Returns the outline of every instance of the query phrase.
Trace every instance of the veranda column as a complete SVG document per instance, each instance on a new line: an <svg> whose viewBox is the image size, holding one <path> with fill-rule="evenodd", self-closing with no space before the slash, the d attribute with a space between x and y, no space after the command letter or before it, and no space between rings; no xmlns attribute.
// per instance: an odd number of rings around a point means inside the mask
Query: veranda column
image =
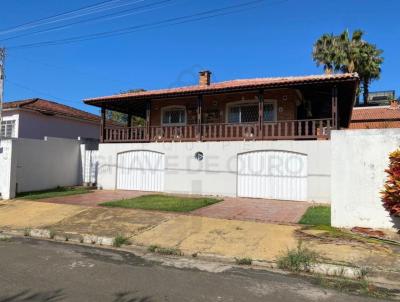
<svg viewBox="0 0 400 302"><path fill-rule="evenodd" d="M201 141L202 139L202 112L203 100L203 96L201 95L199 95L197 99L197 130L198 140Z"/></svg>
<svg viewBox="0 0 400 302"><path fill-rule="evenodd" d="M259 102L259 126L258 124L259 130L259 137L260 139L263 138L264 113L264 91L262 88L259 92L258 96Z"/></svg>
<svg viewBox="0 0 400 302"><path fill-rule="evenodd" d="M332 89L332 128L334 129L338 129L338 91L337 86L334 86Z"/></svg>
<svg viewBox="0 0 400 302"><path fill-rule="evenodd" d="M106 109L102 107L101 110L101 121L100 138L100 142L103 143L106 138Z"/></svg>
<svg viewBox="0 0 400 302"><path fill-rule="evenodd" d="M150 133L151 109L151 100L147 100L146 103L146 134L147 140L150 140Z"/></svg>

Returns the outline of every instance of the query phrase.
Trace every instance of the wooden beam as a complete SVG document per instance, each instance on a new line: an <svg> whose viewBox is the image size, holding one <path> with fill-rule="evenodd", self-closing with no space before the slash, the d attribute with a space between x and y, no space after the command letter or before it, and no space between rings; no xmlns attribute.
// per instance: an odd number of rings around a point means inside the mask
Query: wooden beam
<svg viewBox="0 0 400 302"><path fill-rule="evenodd" d="M261 89L258 94L259 104L259 135L261 139L263 135L264 117L264 91L265 90Z"/></svg>
<svg viewBox="0 0 400 302"><path fill-rule="evenodd" d="M103 143L106 137L105 138L106 134L105 130L106 128L106 110L103 106L101 109L101 119L100 136L100 142Z"/></svg>
<svg viewBox="0 0 400 302"><path fill-rule="evenodd" d="M203 97L202 95L198 95L197 102L197 124L198 132L197 130L198 140L201 141L202 139L202 111L203 101Z"/></svg>
<svg viewBox="0 0 400 302"><path fill-rule="evenodd" d="M127 127L129 127L129 129L132 125L132 115L133 114L129 113L127 115Z"/></svg>
<svg viewBox="0 0 400 302"><path fill-rule="evenodd" d="M148 100L146 102L146 126L150 126L151 120L151 102L152 101Z"/></svg>
<svg viewBox="0 0 400 302"><path fill-rule="evenodd" d="M332 89L332 128L334 129L338 129L338 92L336 84Z"/></svg>
<svg viewBox="0 0 400 302"><path fill-rule="evenodd" d="M146 103L146 135L148 141L150 138L150 133L151 115L151 100L147 100Z"/></svg>

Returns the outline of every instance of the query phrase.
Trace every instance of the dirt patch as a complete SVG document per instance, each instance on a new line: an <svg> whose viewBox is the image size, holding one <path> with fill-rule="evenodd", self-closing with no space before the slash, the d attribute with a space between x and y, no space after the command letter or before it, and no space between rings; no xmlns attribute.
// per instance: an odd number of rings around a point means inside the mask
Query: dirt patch
<svg viewBox="0 0 400 302"><path fill-rule="evenodd" d="M0 227L3 228L17 229L32 228L40 228L57 223L65 219L73 216L85 210L87 208L78 206L42 203L31 201L21 201L15 200L13 201L3 202L0 212Z"/></svg>
<svg viewBox="0 0 400 302"><path fill-rule="evenodd" d="M258 260L273 261L279 255L287 249L295 247L297 243L295 236L295 231L298 227L292 226L242 221L226 220L192 216L184 216L182 215L161 224L132 238L134 243L147 246L154 245L165 247L169 247L178 248L186 254L198 253L213 254L229 257L237 257L239 258L248 257L254 260Z"/></svg>
<svg viewBox="0 0 400 302"><path fill-rule="evenodd" d="M140 232L153 227L175 216L174 215L155 212L149 212L137 210L126 209L90 208L74 216L66 219L52 226L51 229L55 231L60 231L68 233L85 234L89 234L114 237L119 234L125 236L130 237Z"/></svg>
<svg viewBox="0 0 400 302"><path fill-rule="evenodd" d="M317 252L322 259L329 261L362 267L369 267L373 266L374 269L383 269L393 271L400 271L400 254L398 251L400 247L378 239L365 237L345 231L337 230L329 231L306 229L296 230L296 237L306 242L306 246Z"/></svg>

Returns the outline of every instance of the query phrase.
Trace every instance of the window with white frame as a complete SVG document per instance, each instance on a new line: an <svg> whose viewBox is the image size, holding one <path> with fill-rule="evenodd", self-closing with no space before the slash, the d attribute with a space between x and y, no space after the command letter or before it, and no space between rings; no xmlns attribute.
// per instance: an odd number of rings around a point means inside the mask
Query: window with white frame
<svg viewBox="0 0 400 302"><path fill-rule="evenodd" d="M173 106L175 107L164 107L162 110L162 121L161 121L163 125L182 125L186 124L186 111L185 107L181 106L177 107Z"/></svg>
<svg viewBox="0 0 400 302"><path fill-rule="evenodd" d="M2 137L9 138L15 137L15 120L5 120L7 121L2 121L1 126L0 136Z"/></svg>
<svg viewBox="0 0 400 302"><path fill-rule="evenodd" d="M228 123L250 123L258 121L259 113L259 108L257 102L239 102L241 103L228 104L227 117ZM264 104L264 121L269 122L276 120L276 101L266 101Z"/></svg>

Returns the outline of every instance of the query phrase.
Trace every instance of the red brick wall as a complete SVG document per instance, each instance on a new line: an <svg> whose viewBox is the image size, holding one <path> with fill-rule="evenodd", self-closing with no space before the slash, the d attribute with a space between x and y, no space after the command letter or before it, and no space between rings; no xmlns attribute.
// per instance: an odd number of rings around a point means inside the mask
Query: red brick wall
<svg viewBox="0 0 400 302"><path fill-rule="evenodd" d="M203 122L208 123L226 123L226 105L231 102L235 102L243 100L257 100L257 93L236 93L234 94L222 94L211 96L205 96L203 99ZM295 90L289 89L283 90L276 90L265 92L264 97L265 100L277 100L277 116L278 120L292 120L297 118L297 109L296 102L298 98ZM151 102L151 126L159 126L161 123L161 112L163 107L170 106L185 106L187 111L187 120L188 124L192 124L196 123L196 115L197 97L189 97L191 98L177 99L155 100Z"/></svg>

